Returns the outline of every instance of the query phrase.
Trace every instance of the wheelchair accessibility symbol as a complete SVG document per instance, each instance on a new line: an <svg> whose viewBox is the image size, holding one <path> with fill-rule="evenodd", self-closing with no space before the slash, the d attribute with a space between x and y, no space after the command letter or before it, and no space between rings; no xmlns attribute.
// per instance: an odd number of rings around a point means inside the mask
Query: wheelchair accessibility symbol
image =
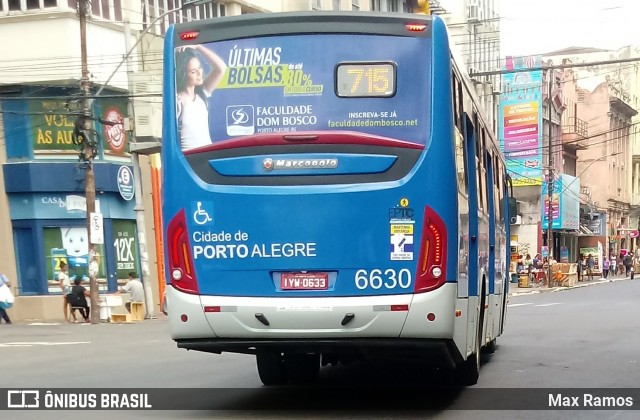
<svg viewBox="0 0 640 420"><path fill-rule="evenodd" d="M197 204L197 208L193 216L194 222L199 225L203 225L214 220L210 217L206 210L202 206L202 202L198 201Z"/></svg>

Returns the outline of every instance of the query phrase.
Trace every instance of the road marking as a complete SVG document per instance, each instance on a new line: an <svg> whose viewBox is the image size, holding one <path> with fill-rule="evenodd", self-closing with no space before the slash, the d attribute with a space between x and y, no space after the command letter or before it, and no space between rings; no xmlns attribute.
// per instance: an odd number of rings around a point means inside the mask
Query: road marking
<svg viewBox="0 0 640 420"><path fill-rule="evenodd" d="M533 305L537 307L546 307L555 305L559 305L562 303L556 303L538 304L534 305L533 303L519 303L515 304L509 304L506 306L511 307L515 307L522 306Z"/></svg>
<svg viewBox="0 0 640 420"><path fill-rule="evenodd" d="M60 325L60 323L50 323L34 322L27 325L34 326L51 326Z"/></svg>
<svg viewBox="0 0 640 420"><path fill-rule="evenodd" d="M90 342L12 342L8 343L0 343L0 347L22 347L43 346L50 346L67 345L86 344L90 344Z"/></svg>

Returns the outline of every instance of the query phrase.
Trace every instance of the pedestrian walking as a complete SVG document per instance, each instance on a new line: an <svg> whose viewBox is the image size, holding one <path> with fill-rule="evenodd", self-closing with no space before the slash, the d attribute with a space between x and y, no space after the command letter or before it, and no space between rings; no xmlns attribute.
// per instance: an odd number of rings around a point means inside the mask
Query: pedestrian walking
<svg viewBox="0 0 640 420"><path fill-rule="evenodd" d="M12 324L11 320L6 310L13 306L14 301L14 297L9 288L8 284L9 282L7 276L3 274L0 274L0 324L4 320L6 324Z"/></svg>
<svg viewBox="0 0 640 420"><path fill-rule="evenodd" d="M612 276L618 275L617 274L617 259L615 255L611 255L610 258L610 272Z"/></svg>
<svg viewBox="0 0 640 420"><path fill-rule="evenodd" d="M583 254L580 254L576 261L577 267L578 282L579 281L583 281Z"/></svg>
<svg viewBox="0 0 640 420"><path fill-rule="evenodd" d="M625 255L623 260L625 269L625 275L627 278L630 274L632 265L633 258L633 254L630 252Z"/></svg>
<svg viewBox="0 0 640 420"><path fill-rule="evenodd" d="M606 258L604 258L603 263L603 277L606 279L608 277L610 266L610 261Z"/></svg>
<svg viewBox="0 0 640 420"><path fill-rule="evenodd" d="M588 254L586 263L587 267L588 280L593 280L593 274L595 266L595 261L592 255Z"/></svg>

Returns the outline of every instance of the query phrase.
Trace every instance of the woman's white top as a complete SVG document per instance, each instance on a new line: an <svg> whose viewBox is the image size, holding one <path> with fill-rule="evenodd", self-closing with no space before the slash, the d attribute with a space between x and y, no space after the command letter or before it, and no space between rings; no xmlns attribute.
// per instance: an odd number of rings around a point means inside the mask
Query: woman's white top
<svg viewBox="0 0 640 420"><path fill-rule="evenodd" d="M194 101L188 99L182 102L182 108L179 120L179 129L181 147L182 151L211 144L209 128L209 115L207 105L201 96L196 93ZM205 90L203 90L208 99L210 93Z"/></svg>

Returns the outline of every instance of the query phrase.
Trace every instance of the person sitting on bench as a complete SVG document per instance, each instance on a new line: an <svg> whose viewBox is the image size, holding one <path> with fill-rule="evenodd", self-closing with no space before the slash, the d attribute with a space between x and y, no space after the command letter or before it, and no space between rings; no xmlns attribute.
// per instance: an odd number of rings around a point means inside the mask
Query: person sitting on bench
<svg viewBox="0 0 640 420"><path fill-rule="evenodd" d="M129 281L115 294L120 294L124 292L130 293L130 302L126 302L125 306L128 312L131 313L131 302L144 303L144 289L142 284L140 280L136 279L136 272L129 272Z"/></svg>
<svg viewBox="0 0 640 420"><path fill-rule="evenodd" d="M70 312L75 322L77 322L76 314L75 313L76 309L80 311L80 313L83 317L85 322L89 322L89 307L86 298L90 296L90 292L85 289L81 284L82 279L78 276L74 281L74 285L71 289L71 292L67 296L67 302L70 307Z"/></svg>

